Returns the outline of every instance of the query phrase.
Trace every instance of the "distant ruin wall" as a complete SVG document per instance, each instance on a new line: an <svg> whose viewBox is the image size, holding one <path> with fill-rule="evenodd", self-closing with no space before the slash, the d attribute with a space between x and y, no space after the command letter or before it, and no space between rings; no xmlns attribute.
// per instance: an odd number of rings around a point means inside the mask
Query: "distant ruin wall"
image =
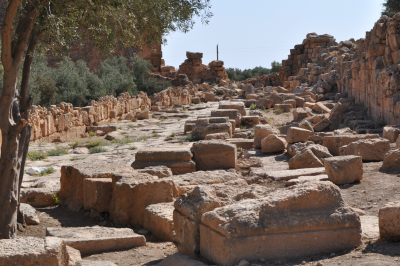
<svg viewBox="0 0 400 266"><path fill-rule="evenodd" d="M377 21L371 31L366 33L366 37L356 41L352 39L338 44L331 35L318 35L314 33L308 34L303 43L295 46L287 60L282 60L282 68L280 73L283 78L283 86L291 91L298 90L311 89L320 94L329 95L336 93L346 94L356 102L363 104L366 109L370 118L377 122L389 124L400 124L400 12L392 18L384 16Z"/></svg>

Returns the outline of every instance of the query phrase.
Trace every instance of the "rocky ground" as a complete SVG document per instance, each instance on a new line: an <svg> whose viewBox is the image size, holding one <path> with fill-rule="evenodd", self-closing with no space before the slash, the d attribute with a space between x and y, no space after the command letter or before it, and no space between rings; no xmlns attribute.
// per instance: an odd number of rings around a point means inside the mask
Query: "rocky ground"
<svg viewBox="0 0 400 266"><path fill-rule="evenodd" d="M209 116L212 109L218 108L218 103L210 103L187 106L187 110L179 109L164 113L154 114L153 118L148 120L128 121L117 121L109 123L119 129L112 136L123 140L113 142L104 140L104 136L95 136L66 143L59 144L39 142L31 144L30 151L49 151L60 147L68 150L68 154L57 156L49 156L45 159L36 161L28 160L26 166L26 170L32 167L54 167L55 172L44 176L33 176L28 174L24 176L23 188L36 187L59 187L60 171L61 166L74 164L79 161L89 164L93 162L104 161L130 165L134 159L135 153L139 150L151 147L187 147L191 145L187 137L183 134L185 121L200 116ZM382 162L373 163L364 163L364 175L362 181L349 185L340 186L341 193L347 204L351 207L357 208L361 216L363 232L363 245L352 250L334 254L322 254L293 261L272 261L267 262L259 261L250 262L250 265L379 265L399 265L400 244L396 243L379 242L378 217L378 210L388 202L400 201L400 176L379 172ZM45 237L47 227L77 227L99 225L113 227L113 223L106 219L91 218L89 211L73 212L64 207L55 205L51 207L37 208L38 214L41 221L39 225L19 226L19 236L28 236ZM160 242L150 233L145 235L148 245L126 251L104 253L88 256L83 259L111 261L118 265L155 265L168 255L178 252L173 242ZM289 156L280 154L260 157L261 165L265 170L284 170L288 169ZM275 114L272 110L261 112L267 121L276 128L288 121L293 121L292 113ZM264 186L283 187L286 183L269 180L263 180L259 182ZM89 153L89 147L100 142L104 151L99 153ZM251 172L245 167L238 167L237 171L250 178ZM243 128L236 131L247 131L253 133L252 129ZM244 166L247 162L240 158L239 165ZM143 228L133 228L137 234Z"/></svg>

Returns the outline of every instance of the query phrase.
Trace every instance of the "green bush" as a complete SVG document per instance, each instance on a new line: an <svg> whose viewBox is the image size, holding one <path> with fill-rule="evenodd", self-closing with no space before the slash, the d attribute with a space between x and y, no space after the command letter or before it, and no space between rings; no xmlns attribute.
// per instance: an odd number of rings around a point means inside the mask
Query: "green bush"
<svg viewBox="0 0 400 266"><path fill-rule="evenodd" d="M50 168L47 168L40 172L39 176L45 176L53 173L57 171L52 167L48 167Z"/></svg>
<svg viewBox="0 0 400 266"><path fill-rule="evenodd" d="M105 152L107 151L104 147L98 146L94 147L93 147L89 149L89 153L92 154Z"/></svg>
<svg viewBox="0 0 400 266"><path fill-rule="evenodd" d="M46 153L42 151L29 151L27 155L27 158L32 161L36 161L46 159L47 157Z"/></svg>
<svg viewBox="0 0 400 266"><path fill-rule="evenodd" d="M97 140L93 140L88 142L88 148L90 149L96 147L100 147L109 145L109 143L108 142L101 139Z"/></svg>
<svg viewBox="0 0 400 266"><path fill-rule="evenodd" d="M117 144L119 145L117 146L122 146L126 144L134 142L134 140L126 137L122 139L115 139L110 142Z"/></svg>
<svg viewBox="0 0 400 266"><path fill-rule="evenodd" d="M283 109L279 108L274 111L274 112L279 115L280 114L284 113L285 111Z"/></svg>
<svg viewBox="0 0 400 266"><path fill-rule="evenodd" d="M247 69L241 70L237 68L227 68L226 71L228 75L229 79L236 81L242 81L251 78L259 77L260 76L270 74L275 72L279 72L282 66L279 62L275 61L274 60L271 64L271 68L265 68L260 66L252 69Z"/></svg>
<svg viewBox="0 0 400 266"><path fill-rule="evenodd" d="M257 105L255 104L251 104L249 109L251 110L255 110L257 107Z"/></svg>
<svg viewBox="0 0 400 266"><path fill-rule="evenodd" d="M50 156L58 156L68 154L68 150L65 148L57 146L55 149L47 151L47 155Z"/></svg>

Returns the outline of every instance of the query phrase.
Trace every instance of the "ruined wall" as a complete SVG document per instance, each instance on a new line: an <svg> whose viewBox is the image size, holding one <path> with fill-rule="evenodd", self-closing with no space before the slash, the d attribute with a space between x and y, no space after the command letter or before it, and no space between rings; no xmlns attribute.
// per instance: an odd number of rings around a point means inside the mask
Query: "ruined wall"
<svg viewBox="0 0 400 266"><path fill-rule="evenodd" d="M43 139L50 142L55 141L69 141L82 136L86 131L86 126L92 125L112 119L124 119L128 116L132 118L140 111L150 109L150 100L145 93L141 92L138 96L132 97L125 93L121 94L118 98L111 96L102 97L97 101L92 101L91 106L83 107L74 107L69 103L61 103L56 106L54 105L48 108L37 106L33 107L30 111L30 116L29 123L32 127L32 131L31 140Z"/></svg>
<svg viewBox="0 0 400 266"><path fill-rule="evenodd" d="M371 31L366 33L366 37L356 41L352 39L338 43L336 43L332 35L318 35L314 33L309 34L302 44L295 46L287 60L282 60L282 68L280 73L284 81L283 84L285 88L296 92L308 90L313 91L327 99L335 99L335 94L339 93L344 97L352 98L356 104L362 104L365 108L369 118L376 122L390 124L400 124L400 12L392 18L384 16L377 21Z"/></svg>

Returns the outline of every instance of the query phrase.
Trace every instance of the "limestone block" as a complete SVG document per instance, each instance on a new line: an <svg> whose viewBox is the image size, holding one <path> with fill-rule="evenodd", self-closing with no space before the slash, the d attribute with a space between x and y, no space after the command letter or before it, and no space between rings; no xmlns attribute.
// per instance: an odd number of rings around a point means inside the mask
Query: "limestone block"
<svg viewBox="0 0 400 266"><path fill-rule="evenodd" d="M287 104L281 103L283 104L275 104L274 109L277 110L283 110L285 112L292 112L293 110L293 105L291 104Z"/></svg>
<svg viewBox="0 0 400 266"><path fill-rule="evenodd" d="M246 100L254 100L258 101L260 97L259 95L255 94L247 94L246 96Z"/></svg>
<svg viewBox="0 0 400 266"><path fill-rule="evenodd" d="M400 218L400 202L390 202L385 205L379 209L379 229L380 239L383 241L400 241L400 226L399 222Z"/></svg>
<svg viewBox="0 0 400 266"><path fill-rule="evenodd" d="M122 177L114 183L112 197L110 207L110 216L114 223L123 226L144 226L144 216L146 207L152 204L167 202L172 202L178 195L178 190L174 181L168 178L156 179L150 175L141 173L133 177Z"/></svg>
<svg viewBox="0 0 400 266"><path fill-rule="evenodd" d="M195 125L193 129L192 130L192 135L201 140L201 139L205 139L205 137L209 134L222 133L227 132L231 137L232 135L232 125L227 117L216 117L212 118L201 118L197 120Z"/></svg>
<svg viewBox="0 0 400 266"><path fill-rule="evenodd" d="M141 113L137 114L137 119L141 120L146 119L150 119L150 115L149 111L142 111L144 112L139 112Z"/></svg>
<svg viewBox="0 0 400 266"><path fill-rule="evenodd" d="M328 148L329 152L334 156L339 156L340 154L340 147L347 145L350 143L358 141L358 140L373 139L379 138L379 135L375 134L365 134L361 135L343 135L327 136L323 137L323 143L322 145Z"/></svg>
<svg viewBox="0 0 400 266"><path fill-rule="evenodd" d="M191 150L193 154L193 159L196 164L196 171L204 170L225 169L236 168L237 156L237 149L235 145L225 143L221 141L217 141L200 141L193 144L193 148Z"/></svg>
<svg viewBox="0 0 400 266"><path fill-rule="evenodd" d="M81 254L80 251L69 246L66 246L68 258L68 264L69 266L74 265L76 265L77 262L82 260Z"/></svg>
<svg viewBox="0 0 400 266"><path fill-rule="evenodd" d="M218 133L210 134L206 135L205 140L222 140L229 139L231 136L227 133L229 132L226 132L222 133Z"/></svg>
<svg viewBox="0 0 400 266"><path fill-rule="evenodd" d="M161 241L175 241L175 235L173 218L174 204L172 201L167 203L163 203L153 204L146 207L144 215L144 227L148 230L154 235Z"/></svg>
<svg viewBox="0 0 400 266"><path fill-rule="evenodd" d="M391 143L395 143L398 138L400 134L400 127L396 126L385 126L383 129L383 138L387 138Z"/></svg>
<svg viewBox="0 0 400 266"><path fill-rule="evenodd" d="M363 161L383 161L385 157L386 153L390 151L390 144L389 140L381 138L376 139L358 140L347 145L340 147L340 156L347 155L354 155L361 156Z"/></svg>
<svg viewBox="0 0 400 266"><path fill-rule="evenodd" d="M216 264L231 266L236 265L242 260L255 261L261 258L268 260L293 259L325 252L335 252L351 248L361 243L361 226L359 216L346 206L342 198L339 190L335 185L325 182L315 182L302 185L293 186L287 189L276 191L261 199L248 200L217 208L202 215L200 229L200 252L203 257ZM308 248L304 249L304 243L307 243Z"/></svg>
<svg viewBox="0 0 400 266"><path fill-rule="evenodd" d="M117 127L115 126L87 126L86 128L87 132L93 131L94 132L99 131L97 130L107 133L115 131L117 131Z"/></svg>
<svg viewBox="0 0 400 266"><path fill-rule="evenodd" d="M265 138L275 133L275 130L269 125L257 125L255 126L254 137L254 148L257 149L261 149L261 141Z"/></svg>
<svg viewBox="0 0 400 266"><path fill-rule="evenodd" d="M205 100L206 104L208 102L212 102L216 99L214 99L215 97L214 93L207 92L206 94L205 92Z"/></svg>
<svg viewBox="0 0 400 266"><path fill-rule="evenodd" d="M130 165L135 169L142 169L150 167L161 166L165 166L171 169L173 175L179 175L189 173L196 171L196 164L191 160L187 161L135 161Z"/></svg>
<svg viewBox="0 0 400 266"><path fill-rule="evenodd" d="M239 138L236 138L232 139L227 139L226 141L230 144L236 145L237 149L239 149L240 148L245 150L252 149L254 144L254 140L252 139Z"/></svg>
<svg viewBox="0 0 400 266"><path fill-rule="evenodd" d="M259 124L260 124L260 117L258 116L242 116L241 119L241 124L244 125L245 125L250 128L254 127Z"/></svg>
<svg viewBox="0 0 400 266"><path fill-rule="evenodd" d="M13 265L30 266L34 266L38 265L45 266L68 266L68 256L65 242L61 239L54 237L36 238L38 237L20 237L15 239L6 239L0 240L0 266L9 266Z"/></svg>
<svg viewBox="0 0 400 266"><path fill-rule="evenodd" d="M22 219L23 219L22 223L26 223L28 225L36 225L40 224L40 220L36 212L35 208L34 208L28 204L22 203L20 203L19 209L22 215Z"/></svg>
<svg viewBox="0 0 400 266"><path fill-rule="evenodd" d="M153 176L157 176L159 178L169 177L173 175L172 170L169 168L163 165L159 166L145 167L144 169L140 169L136 171L140 173L145 173L149 174Z"/></svg>
<svg viewBox="0 0 400 266"><path fill-rule="evenodd" d="M107 261L103 261L85 260L81 260L76 263L76 266L117 266L117 264Z"/></svg>
<svg viewBox="0 0 400 266"><path fill-rule="evenodd" d="M176 234L176 241L179 252L194 258L199 255L200 247L200 233L199 229L201 217L203 214L216 208L228 205L240 201L248 199L260 198L268 195L270 189L256 185L247 186L247 182L243 181L231 181L223 185L197 186L191 191L186 194L180 196L174 203L175 208L173 216Z"/></svg>
<svg viewBox="0 0 400 266"><path fill-rule="evenodd" d="M268 98L260 98L257 102L256 104L258 109L259 108L270 109L274 104L273 100Z"/></svg>
<svg viewBox="0 0 400 266"><path fill-rule="evenodd" d="M93 227L74 227L66 228L50 227L46 228L46 235L60 238L64 240L68 246L69 246L80 251L82 255L86 255L119 250L126 250L137 247L146 245L146 240L144 236L136 234L129 228L115 228L95 226Z"/></svg>
<svg viewBox="0 0 400 266"><path fill-rule="evenodd" d="M309 138L312 133L312 131L296 127L292 127L288 129L286 139L288 143L305 142L307 142Z"/></svg>
<svg viewBox="0 0 400 266"><path fill-rule="evenodd" d="M293 110L293 114L294 120L302 120L308 117L309 116L308 112L306 112L303 108L299 107Z"/></svg>
<svg viewBox="0 0 400 266"><path fill-rule="evenodd" d="M323 104L320 102L319 102L315 104L310 108L314 111L318 113L331 113L331 110Z"/></svg>
<svg viewBox="0 0 400 266"><path fill-rule="evenodd" d="M285 138L279 137L276 135L270 135L262 139L261 144L261 148L263 153L271 153L284 152L287 146L287 142Z"/></svg>
<svg viewBox="0 0 400 266"><path fill-rule="evenodd" d="M84 202L84 209L89 210L94 209L100 212L109 212L109 208L111 200L112 194L112 178L86 178L83 180Z"/></svg>
<svg viewBox="0 0 400 266"><path fill-rule="evenodd" d="M317 132L323 131L324 130L330 126L331 125L331 121L327 118L325 118L319 122L318 123L314 125L313 129Z"/></svg>
<svg viewBox="0 0 400 266"><path fill-rule="evenodd" d="M400 149L395 149L397 150L392 150L387 153L384 158L381 170L388 172L399 172L400 170Z"/></svg>
<svg viewBox="0 0 400 266"><path fill-rule="evenodd" d="M325 167L329 180L338 185L349 184L362 180L363 174L363 167L362 158L359 156L348 155L350 156L338 156L324 159L324 163Z"/></svg>
<svg viewBox="0 0 400 266"><path fill-rule="evenodd" d="M220 109L216 110L212 110L211 113L211 117L227 117L230 119L234 119L235 121L236 127L239 127L241 122L241 116L238 111L237 109Z"/></svg>
<svg viewBox="0 0 400 266"><path fill-rule="evenodd" d="M120 174L130 176L137 174L132 167L126 165L111 163L98 162L89 164L85 163L79 163L75 165L71 166L63 166L61 169L61 176L60 180L61 186L60 191L58 195L61 204L66 206L70 209L76 211L80 210L84 205L84 192L83 183L84 179L89 178L113 178L114 175Z"/></svg>
<svg viewBox="0 0 400 266"><path fill-rule="evenodd" d="M267 172L265 175L266 178L270 178L274 180L286 180L284 181L290 180L296 178L300 176L313 176L323 174L327 173L326 172L324 167L319 167L321 168L310 168L291 170L287 170L275 171Z"/></svg>
<svg viewBox="0 0 400 266"><path fill-rule="evenodd" d="M244 116L246 113L245 106L243 102L228 102L224 101L226 102L220 102L219 105L218 109L234 109L238 110L240 114Z"/></svg>
<svg viewBox="0 0 400 266"><path fill-rule="evenodd" d="M289 160L289 169L313 168L323 167L323 163L319 159L312 151L308 149L301 153L296 155Z"/></svg>
<svg viewBox="0 0 400 266"><path fill-rule="evenodd" d="M52 206L55 204L54 197L54 193L56 193L58 189L59 188L22 188L20 194L20 202L22 203L26 203L32 206L37 207L45 207Z"/></svg>
<svg viewBox="0 0 400 266"><path fill-rule="evenodd" d="M285 100L281 103L284 104L288 104L293 105L291 106L295 109L297 107L296 104L296 100L292 99L287 99L289 100Z"/></svg>

